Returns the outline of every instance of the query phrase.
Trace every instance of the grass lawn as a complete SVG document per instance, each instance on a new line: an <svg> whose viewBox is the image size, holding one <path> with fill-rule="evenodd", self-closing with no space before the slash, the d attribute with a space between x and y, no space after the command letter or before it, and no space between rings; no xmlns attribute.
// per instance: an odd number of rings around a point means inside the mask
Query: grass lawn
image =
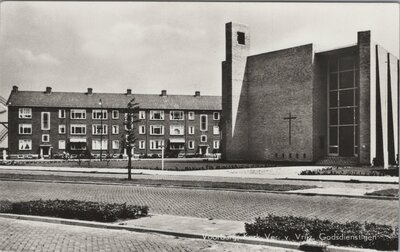
<svg viewBox="0 0 400 252"><path fill-rule="evenodd" d="M224 182L203 181L189 180L176 180L154 179L146 179L134 178L131 180L116 178L100 177L78 176L39 175L19 174L8 174L0 174L0 179L13 179L36 180L63 181L88 182L95 183L95 182L102 183L118 183L151 186L167 186L186 187L226 189L258 190L269 191L286 191L307 189L312 188L316 188L316 186L301 185L281 184L255 183L246 183Z"/></svg>
<svg viewBox="0 0 400 252"><path fill-rule="evenodd" d="M263 167L270 167L276 165L265 163L234 163L215 161L191 160L170 160L166 159L164 165L164 170L176 170L180 171L189 170L197 170L220 169L250 168ZM73 161L59 160L38 162L36 159L31 161L19 162L18 161L14 163L15 165L32 166L57 167L77 167L91 168L89 167L98 168L127 168L128 160L116 160L92 161L88 160L82 161ZM140 160L132 160L132 169L146 169L161 170L161 159L157 160L149 160L144 159Z"/></svg>
<svg viewBox="0 0 400 252"><path fill-rule="evenodd" d="M399 197L399 189L383 189L385 190L380 190L369 193L366 193L366 195L380 196L393 197Z"/></svg>

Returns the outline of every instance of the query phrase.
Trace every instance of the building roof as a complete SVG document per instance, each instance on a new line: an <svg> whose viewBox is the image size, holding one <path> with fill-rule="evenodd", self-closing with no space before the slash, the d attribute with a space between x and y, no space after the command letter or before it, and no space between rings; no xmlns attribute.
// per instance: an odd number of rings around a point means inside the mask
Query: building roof
<svg viewBox="0 0 400 252"><path fill-rule="evenodd" d="M145 109L171 109L194 110L222 110L222 100L220 96L171 95L141 94L136 94L128 95L124 93L95 93L91 94L71 92L53 92L49 93L37 91L12 91L8 101L8 106L40 107L75 108L100 108L99 101L101 98L103 108L126 108L129 101L135 96L135 102L139 103L139 107Z"/></svg>

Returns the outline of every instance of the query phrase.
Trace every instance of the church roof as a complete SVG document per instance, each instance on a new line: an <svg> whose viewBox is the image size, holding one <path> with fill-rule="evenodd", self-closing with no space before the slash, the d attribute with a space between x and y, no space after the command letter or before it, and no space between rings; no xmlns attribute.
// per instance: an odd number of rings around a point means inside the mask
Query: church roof
<svg viewBox="0 0 400 252"><path fill-rule="evenodd" d="M37 91L17 91L15 92L11 92L8 102L8 106L41 107L74 108L99 108L99 101L101 98L103 108L126 108L129 101L134 97L140 108L147 109L172 109L195 110L222 110L222 101L220 96L169 95L143 94L136 94L128 95L124 93L95 93L91 94L72 92L53 92L49 93Z"/></svg>

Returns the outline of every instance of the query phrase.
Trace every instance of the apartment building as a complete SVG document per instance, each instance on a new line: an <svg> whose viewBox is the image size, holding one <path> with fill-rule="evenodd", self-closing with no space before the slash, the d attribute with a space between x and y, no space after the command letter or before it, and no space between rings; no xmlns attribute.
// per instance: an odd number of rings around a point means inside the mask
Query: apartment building
<svg viewBox="0 0 400 252"><path fill-rule="evenodd" d="M129 89L124 93L95 93L92 88L88 88L86 92L81 93L69 92L53 92L51 87L47 87L44 92L36 91L21 91L14 85L7 103L8 107L9 137L9 158L53 158L68 153L75 157L81 157L89 155L99 157L101 152L103 158L107 156L118 157L127 154L121 145L121 137L125 134L124 125L125 113L128 102L134 98L139 105L138 122L136 126L137 132L137 140L133 150L134 154L142 156L160 156L163 145L166 152L176 155L183 156L205 155L212 153L218 153L220 148L220 132L219 127L221 107L221 96L202 96L198 91L193 95L168 95L165 89L159 94L135 94Z"/></svg>

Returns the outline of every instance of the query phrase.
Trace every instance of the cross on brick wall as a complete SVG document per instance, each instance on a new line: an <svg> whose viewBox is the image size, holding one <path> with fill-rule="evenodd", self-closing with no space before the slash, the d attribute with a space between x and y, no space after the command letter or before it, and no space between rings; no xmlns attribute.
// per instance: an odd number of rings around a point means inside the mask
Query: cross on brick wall
<svg viewBox="0 0 400 252"><path fill-rule="evenodd" d="M289 145L291 145L291 121L297 118L298 117L292 117L291 113L289 113L289 117L285 117L282 119L290 121L289 122Z"/></svg>

